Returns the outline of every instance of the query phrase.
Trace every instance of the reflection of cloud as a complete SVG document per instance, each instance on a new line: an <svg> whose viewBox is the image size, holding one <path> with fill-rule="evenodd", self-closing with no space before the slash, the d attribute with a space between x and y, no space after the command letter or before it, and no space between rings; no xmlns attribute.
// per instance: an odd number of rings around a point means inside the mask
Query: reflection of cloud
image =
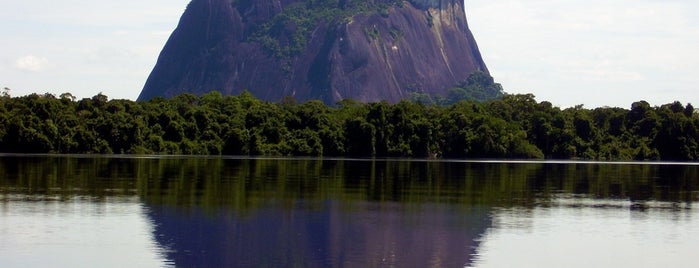
<svg viewBox="0 0 699 268"><path fill-rule="evenodd" d="M28 55L23 57L16 60L15 63L15 67L23 71L38 72L43 70L47 67L49 63L48 59L42 57L38 57L33 55Z"/></svg>

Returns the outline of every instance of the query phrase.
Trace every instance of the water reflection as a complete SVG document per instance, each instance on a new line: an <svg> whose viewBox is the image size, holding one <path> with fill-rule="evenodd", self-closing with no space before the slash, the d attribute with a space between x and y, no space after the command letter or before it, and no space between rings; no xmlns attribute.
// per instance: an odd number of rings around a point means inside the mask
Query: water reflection
<svg viewBox="0 0 699 268"><path fill-rule="evenodd" d="M610 232L599 233L596 247L613 247L614 240L602 239L613 235L619 223L660 222L644 229L652 234L655 227L678 230L675 234L696 232L680 222L685 219L697 226L695 203L699 197L699 165L654 165L589 163L515 163L288 159L51 157L28 157L4 156L0 160L0 212L17 211L9 207L28 200L40 204L69 203L77 197L90 204L112 204L116 198L134 198L146 225L138 228L146 230L156 248L147 249L153 254L166 258L177 266L305 266L427 266L436 267L501 265L492 261L526 252L511 245L551 243L542 253L559 243L571 243L560 239L546 240L557 236L586 241L566 233L565 226L583 229L597 226L599 231L611 223ZM637 244L647 237L637 233L628 233L622 240ZM576 246L593 246L582 242ZM573 252L579 258L586 254Z"/></svg>
<svg viewBox="0 0 699 268"><path fill-rule="evenodd" d="M462 267L468 264L477 244L476 240L487 228L489 220L487 207L458 204L459 199L470 205L472 196L459 195L460 181L438 181L427 175L420 177L414 174L428 174L427 163L409 163L338 161L314 161L227 160L206 168L218 171L202 182L196 179L197 170L177 164L174 173L183 176L155 175L164 181L148 180L161 187L149 187L158 193L144 193L154 221L158 223L155 230L158 241L169 248L170 256L179 266L271 266L334 267L411 266Z"/></svg>
<svg viewBox="0 0 699 268"><path fill-rule="evenodd" d="M497 216L501 208L514 208L523 213L531 213L541 207L565 206L567 201L570 207L606 207L618 210L636 211L673 204L688 207L696 200L697 169L691 166L521 163L517 164L484 163L380 161L345 161L237 159L207 161L208 179L199 180L197 165L187 167L187 161L170 163L168 175L150 173L157 180L156 194L144 193L148 202L166 208L153 216L171 221L155 220L163 225L156 228L160 243L171 247L171 257L178 264L228 265L233 264L279 266L283 264L290 266L427 266L446 267L471 265L481 237L488 237L486 231L501 228L491 224L491 215ZM178 230L217 230L198 232L198 237L183 236ZM212 241L207 237L226 237L225 241L205 243L191 241ZM532 217L515 217L523 222ZM173 206L185 211L172 211Z"/></svg>
<svg viewBox="0 0 699 268"><path fill-rule="evenodd" d="M4 267L160 267L168 264L164 254L151 235L151 225L137 197L109 197L101 201L96 201L91 197L79 197L67 198L49 195L39 196L16 194L0 194L0 263Z"/></svg>
<svg viewBox="0 0 699 268"><path fill-rule="evenodd" d="M291 208L275 208L261 209L248 216L242 217L225 209L206 212L194 208L185 212L162 206L151 208L151 216L157 224L155 231L158 242L170 249L168 257L180 266L229 267L233 266L246 267L254 266L273 267L336 267L340 266L361 267L391 266L396 267L462 267L468 263L478 244L474 241L486 229L487 215L482 211L458 212L447 207L428 205L411 208L396 203L380 205L373 203L359 202L349 209L334 201L330 201L313 205L314 209L308 209L306 204L300 203Z"/></svg>
<svg viewBox="0 0 699 268"><path fill-rule="evenodd" d="M677 209L660 203L643 211L628 210L627 202L620 201L618 205L626 209L618 209L613 206L576 206L558 205L528 209L517 208L497 209L494 213L493 225L483 237L472 267L643 267L696 267L696 242L699 238L699 226L696 218L699 214L697 208L685 208ZM584 198L579 202L594 204L598 202Z"/></svg>

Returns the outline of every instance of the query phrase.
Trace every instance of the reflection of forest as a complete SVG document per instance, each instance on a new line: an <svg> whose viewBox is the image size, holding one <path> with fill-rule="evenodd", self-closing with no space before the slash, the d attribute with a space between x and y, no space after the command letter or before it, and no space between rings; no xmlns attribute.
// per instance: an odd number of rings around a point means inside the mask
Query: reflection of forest
<svg viewBox="0 0 699 268"><path fill-rule="evenodd" d="M477 240L490 225L493 208L528 208L545 205L563 195L602 200L657 201L689 204L699 199L699 165L683 165L560 163L493 163L379 160L251 159L215 158L114 158L92 157L28 157L6 156L0 159L0 200L13 193L58 197L87 196L100 200L110 196L137 195L145 202L154 230L154 238L161 246L170 249L169 258L180 266L229 266L234 263L276 266L280 263L304 266L368 266L414 264L418 266L464 266L478 245Z"/></svg>
<svg viewBox="0 0 699 268"><path fill-rule="evenodd" d="M270 202L293 202L299 199L321 201L327 200L346 201L388 201L406 203L447 203L467 207L475 205L504 207L517 206L529 207L554 198L559 194L572 194L601 199L606 198L633 200L649 200L675 202L690 202L699 200L699 165L571 163L492 163L430 161L358 160L271 159L181 158L139 158L4 156L0 160L0 193L41 194L63 196L83 195L98 198L107 196L137 194L149 203L182 207L229 208L243 214L258 209Z"/></svg>

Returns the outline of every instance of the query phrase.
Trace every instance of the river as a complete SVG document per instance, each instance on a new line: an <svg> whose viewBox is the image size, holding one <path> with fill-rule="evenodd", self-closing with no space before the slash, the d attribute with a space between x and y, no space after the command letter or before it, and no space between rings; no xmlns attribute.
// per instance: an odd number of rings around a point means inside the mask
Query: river
<svg viewBox="0 0 699 268"><path fill-rule="evenodd" d="M692 163L584 162L550 161L447 161L388 159L328 159L282 158L1 155L0 163L0 265L6 267L414 267L696 267L695 251L699 235L699 165Z"/></svg>

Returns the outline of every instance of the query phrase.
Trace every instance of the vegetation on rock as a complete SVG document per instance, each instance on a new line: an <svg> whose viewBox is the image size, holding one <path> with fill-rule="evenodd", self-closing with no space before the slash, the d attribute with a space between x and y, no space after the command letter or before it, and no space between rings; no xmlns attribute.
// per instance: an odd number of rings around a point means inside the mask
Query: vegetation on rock
<svg viewBox="0 0 699 268"><path fill-rule="evenodd" d="M387 16L389 7L403 5L403 1L395 0L380 1L336 0L311 0L295 2L286 7L269 21L259 26L251 36L250 41L259 43L277 58L286 59L298 55L306 49L312 33L319 25L329 24L335 27L350 20L354 16L360 14L372 15L377 13Z"/></svg>
<svg viewBox="0 0 699 268"><path fill-rule="evenodd" d="M470 75L467 79L460 82L455 86L449 89L446 96L430 95L425 93L415 92L411 93L411 101L427 104L435 104L445 106L452 105L460 101L469 100L482 102L492 100L499 99L505 96L505 92L503 88L499 83L495 83L493 78L488 74L481 71L476 71Z"/></svg>

